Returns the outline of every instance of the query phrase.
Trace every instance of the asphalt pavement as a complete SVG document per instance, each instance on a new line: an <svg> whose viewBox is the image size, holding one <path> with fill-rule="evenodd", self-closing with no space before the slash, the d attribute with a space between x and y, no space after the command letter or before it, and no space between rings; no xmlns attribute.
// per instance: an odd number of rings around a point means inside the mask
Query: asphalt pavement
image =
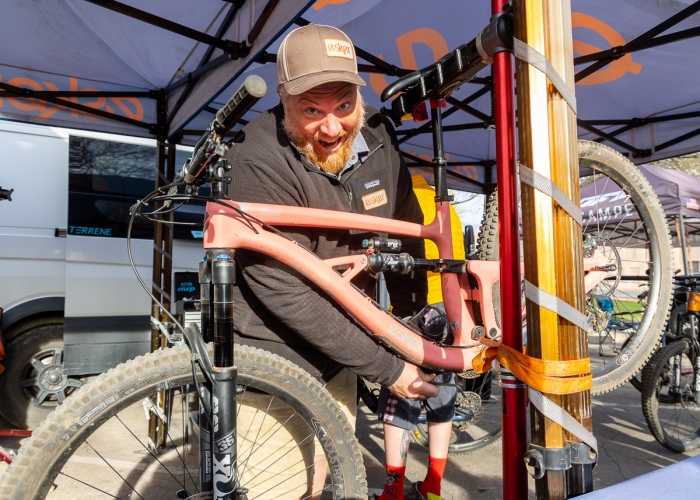
<svg viewBox="0 0 700 500"><path fill-rule="evenodd" d="M599 461L593 473L594 490L599 490L651 472L700 454L700 450L681 454L670 452L657 443L648 430L641 408L641 394L629 383L609 393L593 398L593 432L599 447ZM502 498L504 478L502 472L502 441L500 439L492 444L464 455L450 458L442 485L442 500L466 499L493 500ZM364 448L370 491L379 492L383 482L382 429L374 416L364 411L358 420L358 429L368 429L358 435ZM407 477L409 481L420 481L424 477L427 460L427 451L414 443L410 447ZM534 480L530 478L528 496L529 500L536 498ZM674 488L684 489L695 486L668 484L668 492L672 493Z"/></svg>
<svg viewBox="0 0 700 500"><path fill-rule="evenodd" d="M594 489L599 490L654 471L699 454L700 450L683 454L670 452L657 443L648 431L642 412L640 393L629 384L608 394L593 398L594 433L599 443L599 460L594 472ZM502 443L500 439L489 445L467 454L450 458L443 483L442 498L446 500L461 499L489 500L502 498L503 482L508 480L502 475ZM383 447L381 423L361 403L357 426L357 434L363 449L371 493L380 491L384 481ZM427 461L427 451L413 442L410 449L406 483L423 479ZM19 448L25 438L0 437L0 446L10 450ZM535 499L534 480L530 479L528 497ZM669 493L683 485L668 484ZM0 461L0 475L8 466ZM0 428L9 428L8 423L0 421Z"/></svg>

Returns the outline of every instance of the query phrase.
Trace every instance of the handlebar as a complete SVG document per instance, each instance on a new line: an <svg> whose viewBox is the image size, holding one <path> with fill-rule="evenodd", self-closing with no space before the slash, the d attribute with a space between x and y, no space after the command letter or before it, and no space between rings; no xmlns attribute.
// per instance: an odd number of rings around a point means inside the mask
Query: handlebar
<svg viewBox="0 0 700 500"><path fill-rule="evenodd" d="M213 123L215 123L217 128L217 132L223 135L230 130L255 103L266 94L267 89L266 82L260 76L254 75L250 75L245 80L241 86L228 101L217 113Z"/></svg>
<svg viewBox="0 0 700 500"><path fill-rule="evenodd" d="M673 278L674 284L678 286L690 288L694 288L700 286L700 275L682 275L680 276L674 276Z"/></svg>
<svg viewBox="0 0 700 500"><path fill-rule="evenodd" d="M216 161L227 152L228 147L222 144L222 138L250 109L259 99L265 95L267 88L265 81L258 75L249 75L241 86L232 96L229 100L217 113L214 119L208 127L204 135L200 138L195 147L194 153L182 169L181 176L186 184L194 184L207 165Z"/></svg>
<svg viewBox="0 0 700 500"><path fill-rule="evenodd" d="M488 65L492 56L499 51L513 51L513 19L511 14L502 14L493 18L490 24L483 29L474 40L458 47L431 65L404 76L389 85L381 94L382 103L402 92L392 103L391 108L382 108L382 112L390 117L397 127L401 127L401 120L412 118L413 111L425 101L443 99L476 76L476 74Z"/></svg>

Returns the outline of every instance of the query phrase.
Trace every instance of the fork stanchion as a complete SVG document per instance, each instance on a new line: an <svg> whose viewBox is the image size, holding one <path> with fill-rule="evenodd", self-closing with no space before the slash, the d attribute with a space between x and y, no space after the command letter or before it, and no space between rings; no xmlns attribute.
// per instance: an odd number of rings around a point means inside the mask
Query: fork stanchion
<svg viewBox="0 0 700 500"><path fill-rule="evenodd" d="M493 55L493 67L494 116L496 128L497 173L499 222L500 288L502 319L503 344L518 350L522 347L521 286L520 264L517 171L515 144L515 114L514 101L513 56L510 51L502 50ZM523 464L523 457L527 449L527 432L525 415L527 396L525 387L518 383L505 383L502 387L502 408L503 500L526 498L528 490L527 472ZM492 0L492 12L495 16L502 12L503 0Z"/></svg>
<svg viewBox="0 0 700 500"><path fill-rule="evenodd" d="M235 281L234 249L207 249L207 259L211 261L211 280L213 292L212 302L213 316L214 366L212 374L213 381L211 391L211 480L214 498L229 499L237 498L241 492L237 482L236 415L236 389L237 369L234 364L233 288Z"/></svg>

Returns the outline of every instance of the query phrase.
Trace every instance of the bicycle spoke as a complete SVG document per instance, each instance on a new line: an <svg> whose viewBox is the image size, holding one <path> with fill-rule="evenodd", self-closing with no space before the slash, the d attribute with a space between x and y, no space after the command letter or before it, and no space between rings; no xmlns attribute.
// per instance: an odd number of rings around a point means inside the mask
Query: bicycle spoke
<svg viewBox="0 0 700 500"><path fill-rule="evenodd" d="M89 489L97 491L103 494L112 498L119 498L93 485L81 480L71 476L62 471L59 474L64 477L66 477L89 488Z"/></svg>
<svg viewBox="0 0 700 500"><path fill-rule="evenodd" d="M158 456L145 444L136 436L130 427L125 424L118 414L115 418L119 421L130 435L140 444L142 448L152 456L161 466L167 472L184 488L186 481L180 482L165 464L159 460ZM177 455L183 467L183 473L188 474L193 484L197 484L189 473L185 460L178 450L177 446L174 442L170 433L168 431L167 436L171 443L173 449Z"/></svg>

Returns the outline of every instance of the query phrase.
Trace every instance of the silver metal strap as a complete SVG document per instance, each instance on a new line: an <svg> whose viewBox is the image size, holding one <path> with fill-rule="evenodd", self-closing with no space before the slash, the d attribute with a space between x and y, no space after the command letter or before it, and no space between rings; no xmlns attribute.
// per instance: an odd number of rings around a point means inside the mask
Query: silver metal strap
<svg viewBox="0 0 700 500"><path fill-rule="evenodd" d="M518 39L514 39L514 56L524 61L531 65L546 75L559 93L565 100L574 113L577 113L576 98L574 92L570 90L564 81L544 55L532 47Z"/></svg>
<svg viewBox="0 0 700 500"><path fill-rule="evenodd" d="M557 186L549 179L520 163L518 163L519 169L520 180L524 183L545 194L552 198L579 226L582 226L582 213L580 208Z"/></svg>
<svg viewBox="0 0 700 500"><path fill-rule="evenodd" d="M597 439L581 424L562 408L538 391L529 387L528 392L530 402L535 406L540 413L589 446L598 456L598 450Z"/></svg>
<svg viewBox="0 0 700 500"><path fill-rule="evenodd" d="M555 296L541 289L524 279L524 293L527 298L536 304L557 314L587 332L590 331L590 322L588 317L567 303Z"/></svg>

